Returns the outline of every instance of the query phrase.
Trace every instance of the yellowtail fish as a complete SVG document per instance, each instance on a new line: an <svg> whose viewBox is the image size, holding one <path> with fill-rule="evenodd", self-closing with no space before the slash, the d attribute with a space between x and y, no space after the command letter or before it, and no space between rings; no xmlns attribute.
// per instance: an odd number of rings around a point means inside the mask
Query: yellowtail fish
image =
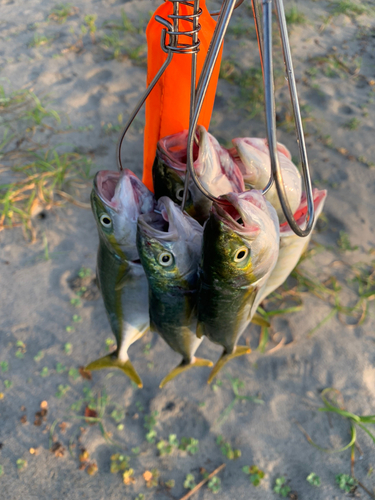
<svg viewBox="0 0 375 500"><path fill-rule="evenodd" d="M148 290L146 277L140 263L136 246L136 236L138 215L153 211L154 205L154 196L130 170L124 170L120 173L109 171L99 171L94 180L94 187L91 194L91 203L99 234L99 244L97 258L97 280L103 299L108 319L113 333L117 341L117 347L114 352L88 364L86 370L96 370L104 368L119 368L133 381L141 388L143 383L128 357L128 347L143 336L149 327L148 304Z"/></svg>
<svg viewBox="0 0 375 500"><path fill-rule="evenodd" d="M261 190L265 188L269 180L271 173L271 167L269 150L265 139L253 138L239 138L231 140L235 147L229 150L234 159L237 163L243 175L245 184L248 187ZM279 160L282 176L287 198L293 214L297 210L301 200L302 189L301 180L301 176L297 168L292 162L290 153L284 145L278 143L277 147ZM275 183L266 194L265 197L275 207L281 224L286 221L278 196Z"/></svg>
<svg viewBox="0 0 375 500"><path fill-rule="evenodd" d="M194 169L202 185L214 196L218 197L229 192L244 192L244 182L240 170L226 149L220 146L217 140L202 127L198 125L197 132L199 138L198 145L194 143L193 155L194 159ZM186 170L186 154L188 130L180 133L165 137L159 141L153 168L153 180L156 200L163 196L167 196L177 204L181 204L183 195ZM191 178L189 184L187 201L185 207L186 212L202 224L208 218L211 202L196 186Z"/></svg>
<svg viewBox="0 0 375 500"><path fill-rule="evenodd" d="M210 216L204 227L202 258L199 274L200 282L198 297L198 320L197 335L200 339L203 335L213 342L223 346L223 354L214 367L208 379L209 384L227 361L237 356L249 353L250 349L245 346L237 346L238 340L251 321L256 309L257 296L273 269L277 261L279 244L279 221L275 210L269 202L265 200L260 191L255 190L239 194L231 193L222 197L231 205L221 205L214 203Z"/></svg>
<svg viewBox="0 0 375 500"><path fill-rule="evenodd" d="M195 357L195 353L203 339L197 339L195 334L197 321L196 314L197 289L198 281L197 277L198 265L201 254L201 249L203 229L198 222L185 213L181 212L180 208L167 197L160 197L156 212L140 215L138 222L137 245L140 259L145 270L149 285L149 303L150 325L151 331L157 332L174 351L182 355L182 362L161 381L160 388L176 376L194 366L212 366L212 361Z"/></svg>
<svg viewBox="0 0 375 500"><path fill-rule="evenodd" d="M282 285L297 264L302 254L306 251L312 235L312 231L307 238L301 238L294 233L287 222L280 226L280 246L278 259L276 265L261 292L258 303L259 303L280 286ZM327 190L319 190L315 188L313 192L315 215L313 230L323 209L327 194ZM300 205L294 216L298 224L302 226L306 216L307 210L307 202L305 193L303 193Z"/></svg>

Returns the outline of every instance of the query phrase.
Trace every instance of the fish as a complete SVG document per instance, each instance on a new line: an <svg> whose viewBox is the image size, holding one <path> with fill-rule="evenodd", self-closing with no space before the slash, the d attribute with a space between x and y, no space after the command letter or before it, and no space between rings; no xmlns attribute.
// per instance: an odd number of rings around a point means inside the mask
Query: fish
<svg viewBox="0 0 375 500"><path fill-rule="evenodd" d="M266 143L266 139L254 138L237 138L232 140L234 147L229 150L229 152L239 167L243 175L246 187L262 190L267 186L271 173L271 166L269 149ZM302 190L301 176L297 168L292 162L290 153L286 147L282 144L278 142L277 147L279 161L286 194L292 213L297 210L301 200ZM277 192L276 185L274 184L265 195L266 199L273 205L276 210L281 224L286 221Z"/></svg>
<svg viewBox="0 0 375 500"><path fill-rule="evenodd" d="M93 189L91 193L91 204L98 231L99 239L97 258L97 282L103 299L106 312L112 331L117 341L117 346L114 352L90 363L86 366L86 370L96 370L106 368L118 368L140 387L142 387L142 381L131 362L128 355L128 348L148 331L149 327L148 304L148 288L146 276L139 260L136 244L137 221L140 214L151 212L155 205L154 196L130 170L125 169L120 173L109 171L99 171L95 176Z"/></svg>
<svg viewBox="0 0 375 500"><path fill-rule="evenodd" d="M195 353L203 339L198 339L195 334L197 321L196 314L198 283L197 271L200 257L203 232L202 226L187 214L182 212L179 206L169 198L163 196L158 200L157 211L139 216L138 222L137 245L139 256L147 277L149 285L149 301L150 331L158 333L173 350L182 356L182 362L168 374L160 383L160 388L164 387L168 382L178 375L194 366L213 366L212 361L195 357Z"/></svg>
<svg viewBox="0 0 375 500"><path fill-rule="evenodd" d="M222 355L213 368L208 379L209 384L219 371L230 359L250 352L249 347L237 345L239 339L251 321L257 306L259 292L269 276L277 261L279 244L279 221L275 210L257 189L239 194L230 193L222 197L230 205L213 204L210 216L204 227L202 257L199 270L198 315L197 338L205 336L211 341L224 347Z"/></svg>
<svg viewBox="0 0 375 500"><path fill-rule="evenodd" d="M216 197L229 192L242 192L244 188L244 183L241 171L226 149L220 146L217 140L202 126L197 126L198 144L194 142L193 150L194 168L200 182L204 188ZM159 140L152 172L155 195L156 199L167 195L174 203L181 204L183 197L186 170L188 130L178 133ZM198 188L193 179L190 178L185 207L186 212L202 224L207 220L212 203Z"/></svg>
<svg viewBox="0 0 375 500"><path fill-rule="evenodd" d="M314 223L310 234L306 237L299 237L293 232L287 222L280 225L280 239L279 254L276 265L269 277L259 297L259 303L263 301L266 297L282 285L300 260L302 254L306 251L312 235L312 232L323 209L327 195L327 191L314 188L313 191L314 209L315 213ZM297 223L301 228L303 225L307 211L307 203L306 194L303 193L300 205L294 216Z"/></svg>

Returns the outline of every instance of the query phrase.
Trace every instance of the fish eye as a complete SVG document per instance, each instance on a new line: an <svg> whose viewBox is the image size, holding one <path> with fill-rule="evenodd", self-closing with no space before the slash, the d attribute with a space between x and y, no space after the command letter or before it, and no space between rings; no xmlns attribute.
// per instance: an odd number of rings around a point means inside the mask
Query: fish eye
<svg viewBox="0 0 375 500"><path fill-rule="evenodd" d="M111 227L112 223L112 222L111 218L108 215L104 214L100 216L100 222L103 226L107 228Z"/></svg>
<svg viewBox="0 0 375 500"><path fill-rule="evenodd" d="M237 250L234 257L234 261L238 263L239 263L245 260L249 253L249 251L248 247L244 246L243 246L238 249Z"/></svg>
<svg viewBox="0 0 375 500"><path fill-rule="evenodd" d="M159 255L158 260L159 264L163 266L163 267L167 267L171 265L173 260L173 257L171 253L169 252L163 252Z"/></svg>
<svg viewBox="0 0 375 500"><path fill-rule="evenodd" d="M177 200L182 201L183 199L184 187L182 187L177 189L175 194L177 199ZM187 199L191 198L190 197L190 193L188 189L187 195Z"/></svg>

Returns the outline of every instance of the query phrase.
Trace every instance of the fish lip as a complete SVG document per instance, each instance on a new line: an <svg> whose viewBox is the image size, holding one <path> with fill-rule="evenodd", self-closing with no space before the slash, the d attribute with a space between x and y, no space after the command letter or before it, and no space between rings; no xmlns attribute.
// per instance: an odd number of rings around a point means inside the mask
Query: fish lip
<svg viewBox="0 0 375 500"><path fill-rule="evenodd" d="M142 206L147 196L151 195L150 191L146 188L142 182L133 172L128 169L125 169L120 172L116 172L107 170L102 170L96 173L94 180L94 190L96 194L103 203L118 213L122 207L122 201L116 190L120 182L124 182L127 183L127 187L132 189L132 192L136 207L138 213L142 213ZM103 185L107 180L111 180L116 183L114 189L111 190L111 199L105 195Z"/></svg>
<svg viewBox="0 0 375 500"><path fill-rule="evenodd" d="M165 241L177 241L179 238L179 234L176 221L176 210L180 209L167 197L162 197L158 200L157 209L160 213L154 211L143 215L138 218L138 226L142 233L149 237L159 239ZM152 224L158 222L163 224L168 223L168 229L167 231L159 229ZM163 215L163 209L165 210L167 219Z"/></svg>
<svg viewBox="0 0 375 500"><path fill-rule="evenodd" d="M261 196L261 192L256 190L246 191L240 194L234 193L229 193L218 198L224 200L228 203L222 206L216 203L213 204L212 210L221 221L225 223L229 227L236 232L244 234L248 236L256 237L260 231L260 227L255 223L247 222L245 211L241 209L241 205L238 201L244 198L246 201L249 197L252 199L254 194L258 192ZM256 208L262 209L250 199L248 201L252 203ZM230 214L228 210L232 210L236 217L236 219ZM243 220L243 225L236 221L240 218Z"/></svg>
<svg viewBox="0 0 375 500"><path fill-rule="evenodd" d="M185 174L187 166L186 163L188 135L188 130L184 130L178 133L167 136L159 140L157 146L157 152L168 165L179 173ZM199 150L194 141L193 146L194 167L199 159ZM183 146L177 151L172 151L175 146ZM200 132L199 125L197 128L198 137ZM185 159L185 161L181 161L181 159Z"/></svg>
<svg viewBox="0 0 375 500"><path fill-rule="evenodd" d="M116 186L120 178L120 172L116 172L107 170L101 170L96 173L93 183L93 188L95 193L98 197L106 206L110 206L111 208L116 209L117 207L104 195L103 190L103 183L112 177L112 178L116 179Z"/></svg>
<svg viewBox="0 0 375 500"><path fill-rule="evenodd" d="M307 199L306 194L307 193L303 192L300 204L297 210L294 215L295 220L300 227L304 223L307 212ZM320 190L316 188L313 188L313 196L314 210L316 214L319 208L324 201L327 195L327 190ZM280 225L280 234L292 233L292 230L289 225L287 221ZM316 222L315 218L314 225ZM298 217L296 220L296 216Z"/></svg>

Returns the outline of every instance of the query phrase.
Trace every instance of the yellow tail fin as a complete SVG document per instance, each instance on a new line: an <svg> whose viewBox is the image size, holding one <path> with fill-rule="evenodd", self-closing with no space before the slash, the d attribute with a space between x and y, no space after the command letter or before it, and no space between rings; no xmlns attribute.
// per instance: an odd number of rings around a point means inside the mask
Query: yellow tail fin
<svg viewBox="0 0 375 500"><path fill-rule="evenodd" d="M217 362L213 368L207 382L209 385L218 373L228 361L236 357L247 354L251 352L250 348L246 346L236 346L236 347L233 353L228 354L224 351L222 355Z"/></svg>
<svg viewBox="0 0 375 500"><path fill-rule="evenodd" d="M163 388L167 383L177 376L185 371L186 371L193 367L208 366L210 367L214 365L211 361L201 358L194 358L192 362L188 364L183 361L166 376L161 382L159 386L159 388Z"/></svg>
<svg viewBox="0 0 375 500"><path fill-rule="evenodd" d="M260 314L256 313L255 313L251 321L252 323L263 327L270 327L270 323L263 317Z"/></svg>
<svg viewBox="0 0 375 500"><path fill-rule="evenodd" d="M123 373L129 377L133 382L137 384L139 388L143 387L142 381L129 359L127 361L123 362L118 359L115 354L109 354L90 363L84 368L87 370L98 370L108 368L110 369L117 368L123 371Z"/></svg>

